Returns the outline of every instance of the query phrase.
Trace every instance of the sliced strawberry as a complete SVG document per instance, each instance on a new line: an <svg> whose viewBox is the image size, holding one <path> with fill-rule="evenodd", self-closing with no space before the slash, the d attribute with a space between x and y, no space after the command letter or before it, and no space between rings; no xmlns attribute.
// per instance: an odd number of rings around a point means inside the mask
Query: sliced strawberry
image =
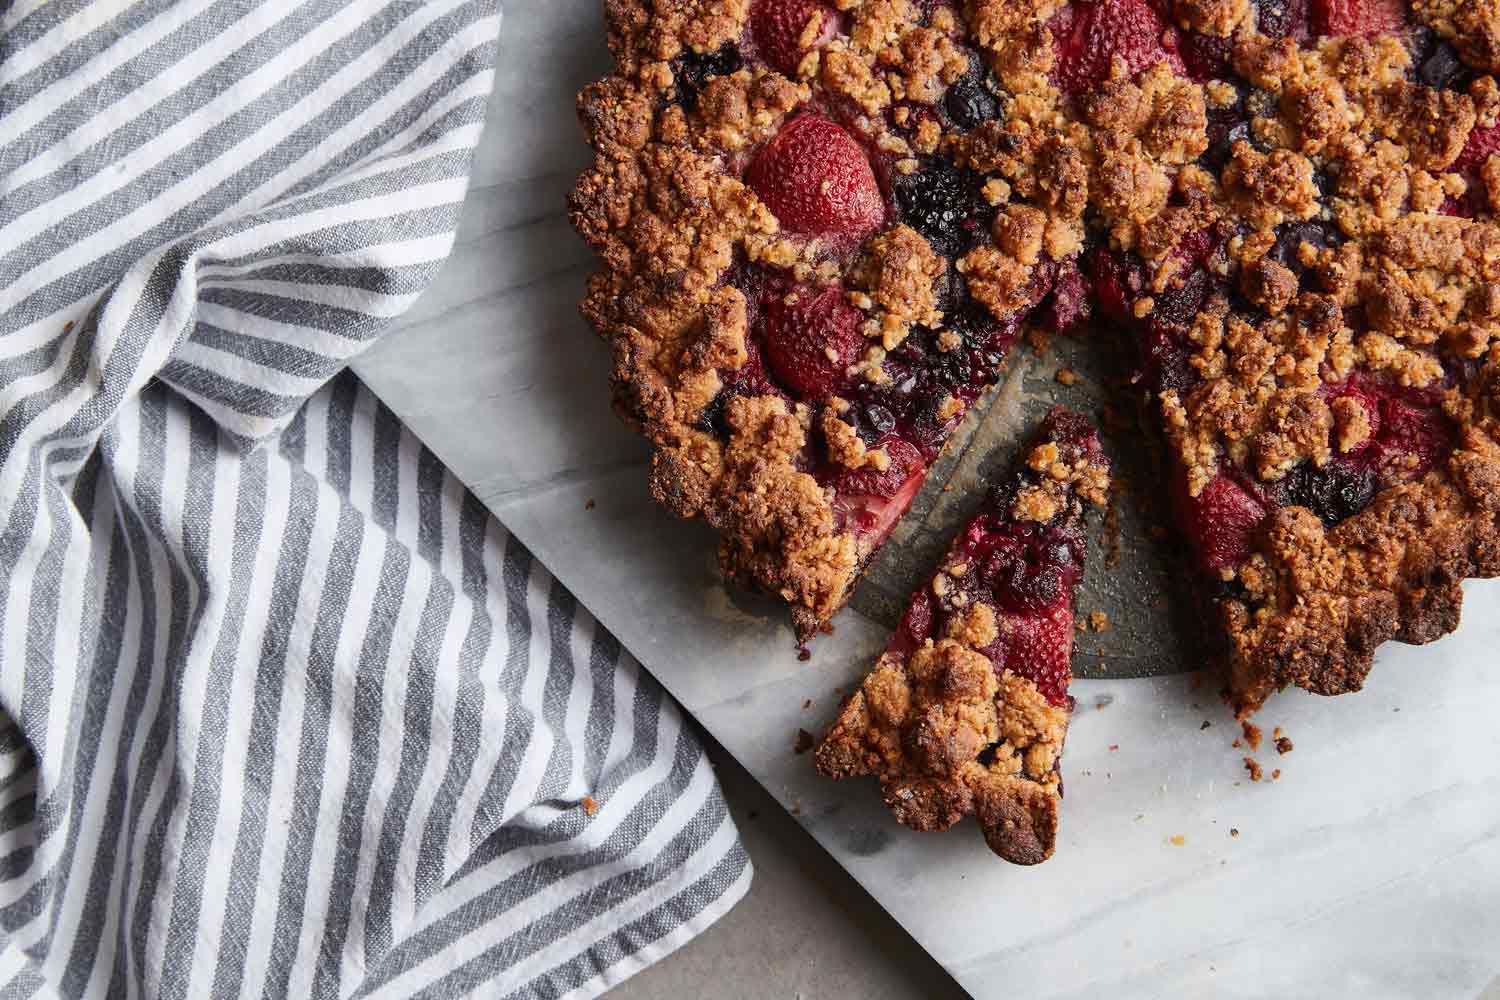
<svg viewBox="0 0 1500 1000"><path fill-rule="evenodd" d="M1074 622L1071 600L1064 600L1047 613L1007 615L1001 625L1002 641L1005 645L1003 668L1033 681L1049 702L1055 705L1065 705L1071 673L1070 666L1074 633Z"/></svg>
<svg viewBox="0 0 1500 1000"><path fill-rule="evenodd" d="M1079 2L1066 7L1050 24L1057 49L1054 77L1059 87L1072 95L1090 90L1109 77L1113 57L1121 56L1131 76L1165 59L1176 73L1185 73L1185 68L1178 52L1178 31L1144 0L1098 0L1094 2Z"/></svg>
<svg viewBox="0 0 1500 1000"><path fill-rule="evenodd" d="M1103 317L1115 322L1126 322L1130 317L1130 305L1144 286L1144 276L1139 265L1134 263L1125 255L1101 247L1090 255L1088 263L1098 308Z"/></svg>
<svg viewBox="0 0 1500 1000"><path fill-rule="evenodd" d="M1313 0L1312 27L1314 34L1324 36L1370 35L1394 32L1406 25L1406 10L1404 0Z"/></svg>
<svg viewBox="0 0 1500 1000"><path fill-rule="evenodd" d="M909 508L924 482L927 468L917 450L894 438L883 446L892 459L889 470L872 481L865 479L865 473L849 473L838 482L833 506L837 528L854 532L870 550L882 543ZM861 491L861 486L874 487L869 492Z"/></svg>
<svg viewBox="0 0 1500 1000"><path fill-rule="evenodd" d="M1236 566L1250 554L1252 535L1266 519L1267 511L1261 503L1230 478L1220 474L1195 498L1183 496L1188 530L1197 545L1200 560L1208 570L1215 571Z"/></svg>
<svg viewBox="0 0 1500 1000"><path fill-rule="evenodd" d="M878 470L873 467L844 472L834 484L841 495L865 495L886 499L896 497L907 484L913 474L921 472L925 463L921 452L907 441L897 437L891 437L880 442L879 449L885 452L889 460L885 470Z"/></svg>
<svg viewBox="0 0 1500 1000"><path fill-rule="evenodd" d="M1470 133L1464 148L1449 170L1468 175L1476 173L1492 154L1500 153L1500 126L1493 127L1476 127Z"/></svg>
<svg viewBox="0 0 1500 1000"><path fill-rule="evenodd" d="M931 637L933 626L933 598L924 588L914 593L911 600L888 646L890 651L908 654L920 646L927 639Z"/></svg>
<svg viewBox="0 0 1500 1000"><path fill-rule="evenodd" d="M814 401L826 398L847 380L847 370L858 361L866 347L866 339L860 330L864 315L848 303L841 289L830 288L820 291L800 285L790 293L774 295L765 306L766 359L777 380L801 400Z"/></svg>
<svg viewBox="0 0 1500 1000"><path fill-rule="evenodd" d="M1376 445L1388 476L1395 481L1409 481L1419 478L1451 452L1454 444L1452 427L1440 410L1430 407L1417 407L1395 398L1385 398L1380 401L1380 419Z"/></svg>
<svg viewBox="0 0 1500 1000"><path fill-rule="evenodd" d="M802 60L811 49L820 47L832 39L836 25L833 11L819 0L755 0L751 10L751 30L756 44L766 62L787 75L795 73ZM813 42L809 47L802 44L805 37Z"/></svg>
<svg viewBox="0 0 1500 1000"><path fill-rule="evenodd" d="M885 204L866 152L845 129L820 115L808 113L789 121L758 155L746 173L746 181L787 230L807 236L837 236L857 241L880 227L885 217Z"/></svg>

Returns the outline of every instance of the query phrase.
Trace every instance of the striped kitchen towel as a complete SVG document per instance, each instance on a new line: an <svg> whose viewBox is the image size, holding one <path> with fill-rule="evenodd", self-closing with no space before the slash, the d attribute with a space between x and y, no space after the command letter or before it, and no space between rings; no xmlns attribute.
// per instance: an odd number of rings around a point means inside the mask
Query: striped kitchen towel
<svg viewBox="0 0 1500 1000"><path fill-rule="evenodd" d="M311 997L592 996L701 931L744 893L751 870L699 742L664 693L344 366L425 289L449 251L489 93L500 19L496 0L0 0L0 996Z"/></svg>

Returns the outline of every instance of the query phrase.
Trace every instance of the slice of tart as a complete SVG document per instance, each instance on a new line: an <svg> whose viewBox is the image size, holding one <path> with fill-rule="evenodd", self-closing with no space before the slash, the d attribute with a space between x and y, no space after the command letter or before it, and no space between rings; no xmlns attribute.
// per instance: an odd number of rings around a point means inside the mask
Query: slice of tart
<svg viewBox="0 0 1500 1000"><path fill-rule="evenodd" d="M1062 792L1061 756L1072 704L1068 691L1074 624L1074 589L1083 572L1086 548L1083 521L1086 504L1104 506L1109 489L1109 465L1087 418L1059 408L1049 414L1011 482L994 489L985 506L956 538L929 584L915 594L888 646L858 691L848 698L814 755L818 771L831 778L876 776L887 805L901 823L920 831L943 831L968 815L977 816L992 851L1016 864L1037 864L1053 854Z"/></svg>

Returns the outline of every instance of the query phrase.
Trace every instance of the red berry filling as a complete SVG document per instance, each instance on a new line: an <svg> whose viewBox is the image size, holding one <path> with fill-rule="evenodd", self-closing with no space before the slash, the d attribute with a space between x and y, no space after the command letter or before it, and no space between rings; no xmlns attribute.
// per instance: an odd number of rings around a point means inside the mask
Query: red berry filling
<svg viewBox="0 0 1500 1000"><path fill-rule="evenodd" d="M751 10L751 32L760 53L766 62L783 73L794 75L803 58L812 50L826 44L834 35L837 24L833 9L818 0L755 0ZM805 39L811 44L803 45Z"/></svg>
<svg viewBox="0 0 1500 1000"><path fill-rule="evenodd" d="M1312 0L1312 25L1314 33L1324 36L1370 35L1395 32L1407 23L1404 0Z"/></svg>
<svg viewBox="0 0 1500 1000"><path fill-rule="evenodd" d="M809 287L798 287L785 294L773 294L765 307L764 319L767 360L778 381L800 399L814 401L826 399L848 380L848 369L859 360L868 343L860 330L864 316L848 302L842 290L834 287L819 291Z"/></svg>
<svg viewBox="0 0 1500 1000"><path fill-rule="evenodd" d="M1108 78L1114 57L1121 57L1131 76L1161 61L1167 61L1175 72L1184 72L1185 68L1178 51L1178 30L1166 21L1157 10L1142 0L1098 0L1094 2L1076 2L1064 8L1051 23L1051 31L1056 42L1057 56L1053 76L1060 89L1071 94L1080 94L1091 90Z"/></svg>

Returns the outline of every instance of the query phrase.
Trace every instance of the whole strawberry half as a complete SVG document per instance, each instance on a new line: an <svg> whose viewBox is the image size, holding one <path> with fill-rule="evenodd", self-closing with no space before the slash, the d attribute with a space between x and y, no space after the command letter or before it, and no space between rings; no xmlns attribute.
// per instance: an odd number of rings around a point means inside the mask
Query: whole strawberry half
<svg viewBox="0 0 1500 1000"><path fill-rule="evenodd" d="M1470 174L1475 173L1487 160L1489 156L1500 151L1500 126L1493 127L1477 127L1471 130L1463 150L1450 168L1450 172Z"/></svg>
<svg viewBox="0 0 1500 1000"><path fill-rule="evenodd" d="M1266 510L1257 499L1230 478L1220 474L1210 482L1196 498L1187 498L1183 489L1188 531L1196 541L1200 560L1207 570L1214 571L1236 566L1250 554L1252 536L1268 516Z"/></svg>
<svg viewBox="0 0 1500 1000"><path fill-rule="evenodd" d="M802 60L811 49L820 47L831 39L836 24L832 9L819 0L755 0L751 10L750 20L752 36L764 60L773 67L789 75L795 73ZM803 45L804 38L810 41L810 45Z"/></svg>
<svg viewBox="0 0 1500 1000"><path fill-rule="evenodd" d="M1054 75L1058 86L1067 93L1075 94L1089 90L1108 78L1113 58L1120 55L1131 76L1165 59L1179 75L1185 71L1178 49L1178 32L1145 0L1098 0L1094 2L1077 2L1065 8L1050 24L1057 51Z"/></svg>
<svg viewBox="0 0 1500 1000"><path fill-rule="evenodd" d="M1074 634L1074 620L1071 602L1064 600L1048 611L1039 613L1004 615L1000 644L1004 644L1003 667L1022 677L1031 679L1052 705L1065 705L1071 673L1070 665Z"/></svg>
<svg viewBox="0 0 1500 1000"><path fill-rule="evenodd" d="M766 358L778 381L800 399L814 401L826 398L848 379L847 370L858 361L867 344L861 330L863 315L847 302L841 290L834 288L819 291L803 286L786 295L775 295L765 306Z"/></svg>
<svg viewBox="0 0 1500 1000"><path fill-rule="evenodd" d="M1395 31L1403 27L1407 20L1404 0L1313 0L1312 28L1316 35L1332 36L1368 35Z"/></svg>
<svg viewBox="0 0 1500 1000"><path fill-rule="evenodd" d="M857 241L878 229L885 219L885 205L866 152L845 129L820 115L809 113L793 119L761 150L746 173L746 181L787 230L806 236L835 236Z"/></svg>

